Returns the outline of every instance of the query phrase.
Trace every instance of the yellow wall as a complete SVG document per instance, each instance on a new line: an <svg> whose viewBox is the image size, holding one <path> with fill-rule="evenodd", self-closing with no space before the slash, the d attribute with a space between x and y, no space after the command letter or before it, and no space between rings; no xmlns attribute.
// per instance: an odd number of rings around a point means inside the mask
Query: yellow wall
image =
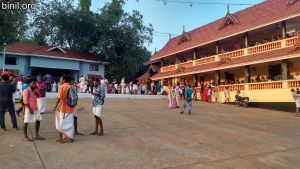
<svg viewBox="0 0 300 169"><path fill-rule="evenodd" d="M291 92L291 88L288 88L288 81L282 81L283 83L283 88L279 89L273 89L253 90L248 90L248 88L249 84L245 84L245 90L242 90L240 96L245 97L249 97L251 103L252 102L294 102ZM225 91L219 91L221 92L217 92L218 100L219 103L223 103L225 101L224 92ZM230 91L230 102L234 102L235 98L236 91Z"/></svg>

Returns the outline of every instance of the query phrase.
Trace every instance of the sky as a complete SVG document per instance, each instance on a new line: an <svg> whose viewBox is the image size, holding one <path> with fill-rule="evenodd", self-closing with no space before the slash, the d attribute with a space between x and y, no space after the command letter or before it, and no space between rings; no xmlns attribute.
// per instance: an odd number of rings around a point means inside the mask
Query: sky
<svg viewBox="0 0 300 169"><path fill-rule="evenodd" d="M180 35L183 30L183 26L185 27L185 31L190 31L201 26L221 18L225 16L227 11L227 5L202 5L194 4L191 8L190 4L175 3L169 2L166 5L162 2L158 0L126 0L125 11L130 13L134 10L138 10L144 17L143 19L145 24L152 24L154 29L153 43L146 47L153 53L155 50L159 50L169 41L169 36L156 32L162 32ZM263 0L179 0L186 2L214 3L214 2L218 3L245 4L255 4L265 1ZM106 2L110 2L112 0L92 0L91 10L96 11L103 6ZM249 7L252 5L230 5L230 12L235 12Z"/></svg>

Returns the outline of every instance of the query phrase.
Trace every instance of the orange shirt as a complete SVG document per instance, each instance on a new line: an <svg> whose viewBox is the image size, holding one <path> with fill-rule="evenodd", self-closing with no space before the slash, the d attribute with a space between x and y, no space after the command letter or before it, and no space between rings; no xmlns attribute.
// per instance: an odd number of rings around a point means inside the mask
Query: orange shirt
<svg viewBox="0 0 300 169"><path fill-rule="evenodd" d="M60 112L67 113L72 113L74 112L74 108L73 108L68 105L67 105L66 101L67 99L67 95L70 88L70 85L67 83L65 83L59 87L58 90L58 97L60 100Z"/></svg>

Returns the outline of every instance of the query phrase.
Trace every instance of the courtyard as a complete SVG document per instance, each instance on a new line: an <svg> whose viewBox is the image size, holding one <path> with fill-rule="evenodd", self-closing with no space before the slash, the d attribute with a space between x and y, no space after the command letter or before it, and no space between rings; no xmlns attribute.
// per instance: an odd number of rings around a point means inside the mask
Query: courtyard
<svg viewBox="0 0 300 169"><path fill-rule="evenodd" d="M101 137L88 135L94 128L94 121L91 111L91 103L89 99L80 100L78 108L79 120L79 130L85 136L77 136L75 142L62 144L55 142L57 134L54 123L54 115L52 111L55 99L47 100L47 113L43 115L44 120L41 126L41 135L48 140L43 141L27 142L22 140L23 136L21 130L17 131L11 129L10 116L6 113L6 123L9 131L0 133L0 169L44 169L117 169L121 168L136 169L170 168L179 169L251 169L255 168L264 169L300 169L300 118L296 118L293 114L284 112L252 108L241 108L230 105L212 104L207 104L199 102L194 102L192 115L179 115L179 109L168 109L166 100L139 100L117 99L106 99L103 112L104 130L105 135ZM23 126L22 118L18 118L19 127ZM34 126L31 126L31 131L34 132Z"/></svg>

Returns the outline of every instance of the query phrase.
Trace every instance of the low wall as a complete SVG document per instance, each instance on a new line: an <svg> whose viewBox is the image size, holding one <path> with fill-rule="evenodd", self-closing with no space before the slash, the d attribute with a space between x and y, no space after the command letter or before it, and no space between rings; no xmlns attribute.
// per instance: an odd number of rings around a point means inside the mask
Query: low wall
<svg viewBox="0 0 300 169"><path fill-rule="evenodd" d="M107 94L106 97L106 99L137 99L152 100L167 99L167 97L166 96L150 95L138 95L116 94ZM82 99L92 99L92 95L88 93L78 93L78 97ZM47 92L46 97L50 99L57 98L57 93L48 93Z"/></svg>

